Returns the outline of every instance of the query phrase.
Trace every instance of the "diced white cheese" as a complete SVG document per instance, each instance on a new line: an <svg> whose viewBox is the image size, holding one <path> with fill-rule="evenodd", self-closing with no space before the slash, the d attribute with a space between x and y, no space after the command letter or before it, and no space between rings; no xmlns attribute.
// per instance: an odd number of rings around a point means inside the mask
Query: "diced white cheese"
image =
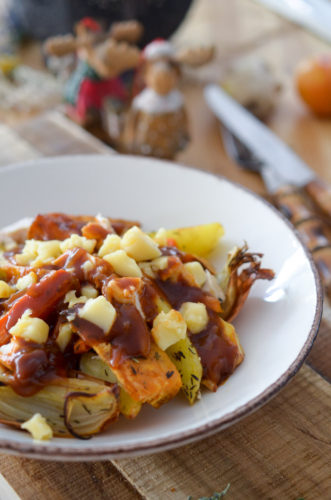
<svg viewBox="0 0 331 500"><path fill-rule="evenodd" d="M84 270L85 277L87 277L88 273L93 269L94 265L95 264L91 261L94 260L94 257L91 257L89 258L93 260L86 260L82 266L83 272Z"/></svg>
<svg viewBox="0 0 331 500"><path fill-rule="evenodd" d="M134 258L137 262L144 261L154 259L160 256L161 253L156 243L152 239L152 238L145 233L139 228L136 226L132 226L123 236L121 242L122 249L124 249L130 257Z"/></svg>
<svg viewBox="0 0 331 500"><path fill-rule="evenodd" d="M70 308L79 303L86 303L88 299L88 298L84 296L77 297L76 295L76 291L72 290L68 292L67 292L64 298L64 303L68 303L68 307Z"/></svg>
<svg viewBox="0 0 331 500"><path fill-rule="evenodd" d="M186 338L187 326L183 318L179 312L173 309L172 309L167 313L163 312L163 311L158 314L154 320L153 327L151 332L154 339L156 343L162 350L166 350L170 346L182 339Z"/></svg>
<svg viewBox="0 0 331 500"><path fill-rule="evenodd" d="M81 292L84 297L89 298L95 298L98 296L98 292L96 288L95 288L91 285L86 285L81 288Z"/></svg>
<svg viewBox="0 0 331 500"><path fill-rule="evenodd" d="M76 234L72 234L71 236L60 243L60 247L62 252L64 253L66 251L77 247L82 248L88 252L89 253L93 253L96 244L96 240L94 239L89 239L83 236L80 236Z"/></svg>
<svg viewBox="0 0 331 500"><path fill-rule="evenodd" d="M116 234L109 234L105 239L102 245L99 250L98 255L100 257L102 257L115 251L121 249L121 238Z"/></svg>
<svg viewBox="0 0 331 500"><path fill-rule="evenodd" d="M156 233L153 238L154 241L160 246L165 246L167 243L168 236L167 234L167 230L164 228L160 228Z"/></svg>
<svg viewBox="0 0 331 500"><path fill-rule="evenodd" d="M27 240L21 254L16 254L15 258L17 263L20 265L25 265L29 264L34 267L49 263L53 260L57 258L61 253L60 245L60 241L56 240L45 241L33 240Z"/></svg>
<svg viewBox="0 0 331 500"><path fill-rule="evenodd" d="M151 261L151 266L154 271L163 270L167 268L168 264L168 257L166 256L162 256Z"/></svg>
<svg viewBox="0 0 331 500"><path fill-rule="evenodd" d="M35 259L31 262L31 266L34 267L49 263L61 255L60 242L56 240L52 240L48 241L38 241L37 250L37 255Z"/></svg>
<svg viewBox="0 0 331 500"><path fill-rule="evenodd" d="M0 299L5 299L10 297L14 291L14 289L4 281L2 280L0 280Z"/></svg>
<svg viewBox="0 0 331 500"><path fill-rule="evenodd" d="M206 281L206 274L203 267L200 262L196 261L192 261L194 262L189 262L184 264L184 266L193 276L196 283L199 287L202 287Z"/></svg>
<svg viewBox="0 0 331 500"><path fill-rule="evenodd" d="M206 307L203 303L186 302L181 305L180 312L186 323L188 328L191 332L195 334L200 332L207 326L208 320L208 315Z"/></svg>
<svg viewBox="0 0 331 500"><path fill-rule="evenodd" d="M40 243L36 240L32 239L33 240L26 240L25 244L21 253L15 255L15 259L18 265L26 265L33 261L37 256L38 254L38 243Z"/></svg>
<svg viewBox="0 0 331 500"><path fill-rule="evenodd" d="M205 271L206 275L206 281L204 285L203 286L203 290L213 295L220 300L223 301L225 300L225 294L220 285L217 278L213 275L207 270Z"/></svg>
<svg viewBox="0 0 331 500"><path fill-rule="evenodd" d="M106 261L110 263L113 268L115 272L121 276L134 277L142 277L142 273L138 265L133 258L129 257L124 250L118 250L114 252L103 257Z"/></svg>
<svg viewBox="0 0 331 500"><path fill-rule="evenodd" d="M21 278L19 278L16 284L16 288L19 290L23 290L29 287L37 282L37 275L33 272L31 272Z"/></svg>
<svg viewBox="0 0 331 500"><path fill-rule="evenodd" d="M56 342L62 352L64 352L72 337L73 332L69 323L65 323L60 326L58 336L57 334Z"/></svg>
<svg viewBox="0 0 331 500"><path fill-rule="evenodd" d="M31 317L31 310L26 310L21 317L16 323L9 331L10 334L16 337L20 337L28 341L31 341L40 344L44 344L47 340L49 331L49 327L47 323L43 320L39 318Z"/></svg>
<svg viewBox="0 0 331 500"><path fill-rule="evenodd" d="M34 440L41 441L46 441L52 439L53 435L52 429L49 425L44 417L40 413L36 413L28 420L21 425L21 428L28 431L32 436Z"/></svg>
<svg viewBox="0 0 331 500"><path fill-rule="evenodd" d="M140 262L139 265L139 267L144 274L150 278L153 279L157 276L156 275L152 268L151 262Z"/></svg>
<svg viewBox="0 0 331 500"><path fill-rule="evenodd" d="M79 311L78 316L93 323L102 329L106 333L108 333L112 326L115 320L116 316L116 311L112 304L105 299L107 298L100 296L94 299L88 299L84 306Z"/></svg>
<svg viewBox="0 0 331 500"><path fill-rule="evenodd" d="M139 262L139 266L143 273L152 279L156 278L156 273L157 271L166 269L168 265L168 257L166 256L161 256L151 261L145 262Z"/></svg>

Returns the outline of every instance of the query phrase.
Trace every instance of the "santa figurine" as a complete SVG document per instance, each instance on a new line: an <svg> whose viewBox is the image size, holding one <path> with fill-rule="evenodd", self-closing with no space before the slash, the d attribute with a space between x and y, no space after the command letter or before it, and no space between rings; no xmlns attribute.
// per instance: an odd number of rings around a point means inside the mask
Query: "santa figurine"
<svg viewBox="0 0 331 500"><path fill-rule="evenodd" d="M142 54L142 71L145 88L133 99L123 132L122 141L124 151L128 153L171 159L180 151L184 149L189 140L188 122L182 94L178 88L181 75L181 67L183 63L192 66L198 66L209 61L213 55L213 47L176 51L173 45L168 41L157 39L146 46Z"/></svg>
<svg viewBox="0 0 331 500"><path fill-rule="evenodd" d="M109 98L116 99L124 103L128 101L129 95L120 77L123 72L136 67L140 59L140 52L138 48L125 42L135 42L142 35L142 25L136 21L126 21L113 24L108 33L103 33L100 24L91 18L84 18L75 25L75 36L68 35L51 38L45 43L45 50L48 54L62 56L72 52L76 52L78 62L75 70L67 84L65 94L65 99L67 103L67 114L74 120L83 126L87 125L96 118L100 118L105 100Z"/></svg>

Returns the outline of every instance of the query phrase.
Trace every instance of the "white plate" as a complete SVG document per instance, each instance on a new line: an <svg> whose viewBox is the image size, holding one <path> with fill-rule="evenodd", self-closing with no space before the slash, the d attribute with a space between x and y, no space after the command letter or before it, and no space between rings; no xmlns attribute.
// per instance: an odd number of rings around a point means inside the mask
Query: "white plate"
<svg viewBox="0 0 331 500"><path fill-rule="evenodd" d="M263 266L272 268L277 276L272 282L260 281L256 283L240 315L234 322L246 354L244 362L216 393L203 392L202 399L192 407L179 397L157 410L147 406L133 422L122 419L103 433L88 441L56 438L45 444L34 443L28 434L0 425L0 449L33 457L67 460L94 460L154 452L181 445L213 433L230 425L258 408L274 395L300 367L314 340L320 319L322 306L321 289L315 268L297 236L286 221L269 205L252 193L222 178L206 173L165 162L126 156L79 156L44 159L0 169L1 201L0 228L21 218L51 211L59 211L77 214L93 214L100 213L115 217L141 220L148 230L163 226L168 228L218 221L225 226L226 235L222 244L224 250L247 241L251 250L264 253Z"/></svg>

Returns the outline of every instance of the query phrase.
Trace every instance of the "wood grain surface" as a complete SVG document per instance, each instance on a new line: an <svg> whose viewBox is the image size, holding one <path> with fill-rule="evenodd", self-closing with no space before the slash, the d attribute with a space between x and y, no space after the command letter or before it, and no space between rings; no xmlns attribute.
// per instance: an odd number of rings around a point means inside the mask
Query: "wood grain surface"
<svg viewBox="0 0 331 500"><path fill-rule="evenodd" d="M110 499L129 500L139 498L185 500L190 494L194 500L222 490L230 483L230 488L225 498L229 500L289 499L322 500L331 498L331 418L331 390L329 382L331 378L331 308L326 300L321 328L307 362L290 383L270 402L261 409L233 426L200 442L157 455L100 463L68 463L46 462L0 455L0 500L33 500ZM295 93L292 75L299 60L312 54L330 50L326 44L249 0L197 0L176 38L176 43L184 45L186 41L213 42L218 49L217 59L211 66L199 72L197 81L188 73L183 89L191 121L191 144L177 159L182 163L223 175L250 188L260 194L265 195L263 184L257 175L241 170L224 152L217 122L204 103L201 82L211 78L217 82L228 62L247 54L261 55L271 63L282 81L283 90L276 110L269 122L269 126L327 181L331 183L331 121L317 119L309 114ZM0 125L0 165L37 156L82 153L113 153L113 151L69 121L57 111L34 120L21 123L12 130Z"/></svg>

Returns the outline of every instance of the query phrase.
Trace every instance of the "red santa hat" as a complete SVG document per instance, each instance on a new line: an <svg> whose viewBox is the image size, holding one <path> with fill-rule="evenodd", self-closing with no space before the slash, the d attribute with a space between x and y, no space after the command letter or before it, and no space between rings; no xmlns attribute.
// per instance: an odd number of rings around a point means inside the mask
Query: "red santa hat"
<svg viewBox="0 0 331 500"><path fill-rule="evenodd" d="M144 60L155 60L161 58L171 59L174 55L175 52L172 44L168 41L161 38L157 38L150 43L145 47L142 55Z"/></svg>
<svg viewBox="0 0 331 500"><path fill-rule="evenodd" d="M101 31L101 25L91 17L85 17L79 21L79 24L92 31L97 32Z"/></svg>

